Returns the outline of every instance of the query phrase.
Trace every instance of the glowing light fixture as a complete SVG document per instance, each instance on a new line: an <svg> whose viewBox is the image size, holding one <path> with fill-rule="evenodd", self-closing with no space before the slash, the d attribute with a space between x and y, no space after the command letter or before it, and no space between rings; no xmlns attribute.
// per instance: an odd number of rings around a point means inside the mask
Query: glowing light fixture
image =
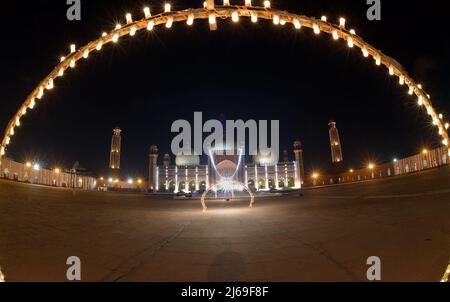
<svg viewBox="0 0 450 302"><path fill-rule="evenodd" d="M313 30L316 35L320 34L320 28L317 24L313 24Z"/></svg>
<svg viewBox="0 0 450 302"><path fill-rule="evenodd" d="M362 51L364 57L368 57L369 55L369 53L367 49L365 48L363 48Z"/></svg>
<svg viewBox="0 0 450 302"><path fill-rule="evenodd" d="M40 170L40 165L36 163L36 164L33 165L33 170L38 171Z"/></svg>
<svg viewBox="0 0 450 302"><path fill-rule="evenodd" d="M327 17L326 16L322 16L321 19L321 21L326 22L327 22Z"/></svg>
<svg viewBox="0 0 450 302"><path fill-rule="evenodd" d="M267 0L265 1L264 2L264 6L266 9L271 8L271 2Z"/></svg>
<svg viewBox="0 0 450 302"><path fill-rule="evenodd" d="M135 35L137 31L137 29L134 25L130 30L130 36L135 36Z"/></svg>
<svg viewBox="0 0 450 302"><path fill-rule="evenodd" d="M368 166L369 169L372 170L375 168L375 165L372 163L371 162Z"/></svg>
<svg viewBox="0 0 450 302"><path fill-rule="evenodd" d="M232 14L232 21L236 23L239 21L239 15L237 11L234 11Z"/></svg>
<svg viewBox="0 0 450 302"><path fill-rule="evenodd" d="M171 5L168 3L166 3L164 7L164 12L167 13L171 12Z"/></svg>
<svg viewBox="0 0 450 302"><path fill-rule="evenodd" d="M404 77L402 74L399 78L399 83L400 85L404 85L405 84Z"/></svg>
<svg viewBox="0 0 450 302"><path fill-rule="evenodd" d="M102 49L103 45L103 43L101 42L99 42L96 47L96 50L99 51Z"/></svg>
<svg viewBox="0 0 450 302"><path fill-rule="evenodd" d="M85 50L83 54L83 58L86 59L89 57L89 50Z"/></svg>
<svg viewBox="0 0 450 302"><path fill-rule="evenodd" d="M353 38L351 37L349 37L347 41L348 47L353 48L354 46Z"/></svg>
<svg viewBox="0 0 450 302"><path fill-rule="evenodd" d="M39 99L41 99L43 97L44 93L44 88L41 87L39 90L37 97ZM72 63L71 64L72 66Z"/></svg>
<svg viewBox="0 0 450 302"><path fill-rule="evenodd" d="M381 65L381 57L379 56L378 55L375 59L376 65L379 66Z"/></svg>
<svg viewBox="0 0 450 302"><path fill-rule="evenodd" d="M131 24L133 22L132 17L133 16L129 13L127 13L126 16L126 20L127 24Z"/></svg>
<svg viewBox="0 0 450 302"><path fill-rule="evenodd" d="M277 15L273 15L273 22L276 26L277 25L280 23L280 17Z"/></svg>
<svg viewBox="0 0 450 302"><path fill-rule="evenodd" d="M252 4L251 0L245 0L245 6L250 7L248 6L252 6Z"/></svg>
<svg viewBox="0 0 450 302"><path fill-rule="evenodd" d="M147 25L147 29L148 31L152 31L154 28L154 21L149 21Z"/></svg>
<svg viewBox="0 0 450 302"><path fill-rule="evenodd" d="M70 65L71 68L75 68L76 64L75 60L71 60Z"/></svg>
<svg viewBox="0 0 450 302"><path fill-rule="evenodd" d="M423 105L423 97L421 96L419 96L418 101L418 105L421 106Z"/></svg>
<svg viewBox="0 0 450 302"><path fill-rule="evenodd" d="M299 20L298 19L294 19L293 23L295 28L297 29L301 29L301 25L302 26Z"/></svg>
<svg viewBox="0 0 450 302"><path fill-rule="evenodd" d="M251 21L254 23L258 22L258 15L256 13L252 12L251 13Z"/></svg>
<svg viewBox="0 0 450 302"><path fill-rule="evenodd" d="M210 14L208 20L209 18L209 24L213 25L216 24L216 18L215 14Z"/></svg>
<svg viewBox="0 0 450 302"><path fill-rule="evenodd" d="M338 32L335 30L332 32L332 35L334 40L338 40L339 38Z"/></svg>
<svg viewBox="0 0 450 302"><path fill-rule="evenodd" d="M171 28L173 24L173 17L169 17L167 20L166 24L166 28Z"/></svg>
<svg viewBox="0 0 450 302"><path fill-rule="evenodd" d="M152 17L151 12L149 7L145 7L144 10L145 17L146 19L151 17L151 15Z"/></svg>
<svg viewBox="0 0 450 302"><path fill-rule="evenodd" d="M189 26L193 25L194 21L194 15L192 14L191 13L188 17L187 21L187 25L189 25Z"/></svg>
<svg viewBox="0 0 450 302"><path fill-rule="evenodd" d="M391 65L389 68L389 73L392 77L394 74L394 69Z"/></svg>
<svg viewBox="0 0 450 302"><path fill-rule="evenodd" d="M51 78L47 84L46 89L49 90L53 89L54 87L54 83L53 78L52 80Z"/></svg>
<svg viewBox="0 0 450 302"><path fill-rule="evenodd" d="M112 40L114 43L117 43L119 39L119 34L114 34Z"/></svg>
<svg viewBox="0 0 450 302"><path fill-rule="evenodd" d="M340 18L339 21L339 25L340 27L344 27L345 28L346 23L346 19L344 18Z"/></svg>
<svg viewBox="0 0 450 302"><path fill-rule="evenodd" d="M230 1L228 0L224 0L223 3L224 6L230 6Z"/></svg>
<svg viewBox="0 0 450 302"><path fill-rule="evenodd" d="M76 51L76 45L74 44L73 43L70 47L70 51L71 53L75 53Z"/></svg>

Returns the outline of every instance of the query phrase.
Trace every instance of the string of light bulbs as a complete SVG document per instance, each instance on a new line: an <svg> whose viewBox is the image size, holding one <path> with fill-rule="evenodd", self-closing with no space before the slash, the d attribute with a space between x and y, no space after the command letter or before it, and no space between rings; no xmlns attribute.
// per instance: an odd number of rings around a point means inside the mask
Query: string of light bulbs
<svg viewBox="0 0 450 302"><path fill-rule="evenodd" d="M362 52L364 58L372 57L377 66L385 65L390 76L398 77L400 86L406 85L409 95L417 95L417 105L424 108L432 123L436 128L441 139L442 144L448 147L450 142L448 132L449 122L445 121L442 113L437 113L432 104L430 95L426 93L421 84L417 84L397 61L384 54L363 40L354 29L347 30L346 26L347 22L345 18L340 18L338 25L331 23L325 15L319 19L303 16L272 8L270 0L263 1L263 6L254 6L254 1L245 0L242 5L231 5L230 0L223 0L222 5L218 7L213 0L207 0L202 8L173 11L170 4L166 2L161 13L153 15L149 7L143 8L144 18L135 22L130 12L125 15L126 25L117 24L111 32L103 32L99 38L78 49L75 44L70 44L70 53L66 56L61 57L60 62L47 77L42 80L26 99L8 124L0 145L0 158L6 154L6 150L16 132L16 128L21 127L23 118L29 110L33 110L44 97L46 92L54 89L56 80L64 75L67 70L75 68L79 60L87 60L92 52L99 52L107 45L111 43L119 43L120 39L125 36L134 37L138 31L145 29L151 31L158 26L163 25L168 29L172 28L174 23L185 22L188 26L192 26L196 20L207 20L212 30L217 28L217 19L230 19L235 23L240 22L240 17L249 17L253 23L257 23L259 19L271 20L275 26L283 27L287 24L292 24L294 29L311 28L316 35L323 33L330 34L334 41L344 40L350 48L359 48ZM450 148L448 148L448 156L450 156Z"/></svg>

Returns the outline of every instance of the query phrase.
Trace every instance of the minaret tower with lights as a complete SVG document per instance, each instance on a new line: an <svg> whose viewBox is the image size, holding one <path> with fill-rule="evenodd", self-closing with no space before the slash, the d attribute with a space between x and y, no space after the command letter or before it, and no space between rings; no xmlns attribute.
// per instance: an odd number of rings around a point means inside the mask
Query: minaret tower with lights
<svg viewBox="0 0 450 302"><path fill-rule="evenodd" d="M330 127L329 132L331 151L331 155L333 164L343 163L343 156L341 147L341 143L340 139L339 132L336 126L336 122L332 121L330 121L329 126Z"/></svg>
<svg viewBox="0 0 450 302"><path fill-rule="evenodd" d="M113 130L113 134L112 138L110 156L110 162L109 167L112 171L116 171L120 170L120 164L121 144L121 134L122 130L118 127Z"/></svg>

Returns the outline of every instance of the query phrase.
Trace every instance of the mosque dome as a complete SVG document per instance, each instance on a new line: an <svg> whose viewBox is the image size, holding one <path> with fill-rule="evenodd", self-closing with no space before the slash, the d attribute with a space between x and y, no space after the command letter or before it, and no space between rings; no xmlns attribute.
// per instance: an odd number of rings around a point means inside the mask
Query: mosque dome
<svg viewBox="0 0 450 302"><path fill-rule="evenodd" d="M197 155L188 155L180 154L176 156L176 165L179 166L196 166L200 165L200 157Z"/></svg>
<svg viewBox="0 0 450 302"><path fill-rule="evenodd" d="M270 153L272 154L266 155L262 155L260 154L256 156L254 156L254 163L260 165L265 165L272 166L278 164L279 159L275 152Z"/></svg>

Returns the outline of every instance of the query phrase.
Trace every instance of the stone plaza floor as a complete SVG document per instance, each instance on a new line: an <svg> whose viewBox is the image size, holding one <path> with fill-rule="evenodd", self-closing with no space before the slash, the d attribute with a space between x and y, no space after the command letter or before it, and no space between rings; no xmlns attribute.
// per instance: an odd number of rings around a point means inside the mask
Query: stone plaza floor
<svg viewBox="0 0 450 302"><path fill-rule="evenodd" d="M381 276L383 281L440 281L450 258L450 166L413 175L369 182L303 191L303 196L295 195L270 198L257 198L253 209L249 209L244 201L234 203L218 202L209 205L209 211L203 214L199 200L178 200L148 195L74 191L65 189L48 188L0 180L0 265L8 281L66 281L67 257L77 256L82 260L82 281L366 281L367 257L378 256L381 260Z"/></svg>

